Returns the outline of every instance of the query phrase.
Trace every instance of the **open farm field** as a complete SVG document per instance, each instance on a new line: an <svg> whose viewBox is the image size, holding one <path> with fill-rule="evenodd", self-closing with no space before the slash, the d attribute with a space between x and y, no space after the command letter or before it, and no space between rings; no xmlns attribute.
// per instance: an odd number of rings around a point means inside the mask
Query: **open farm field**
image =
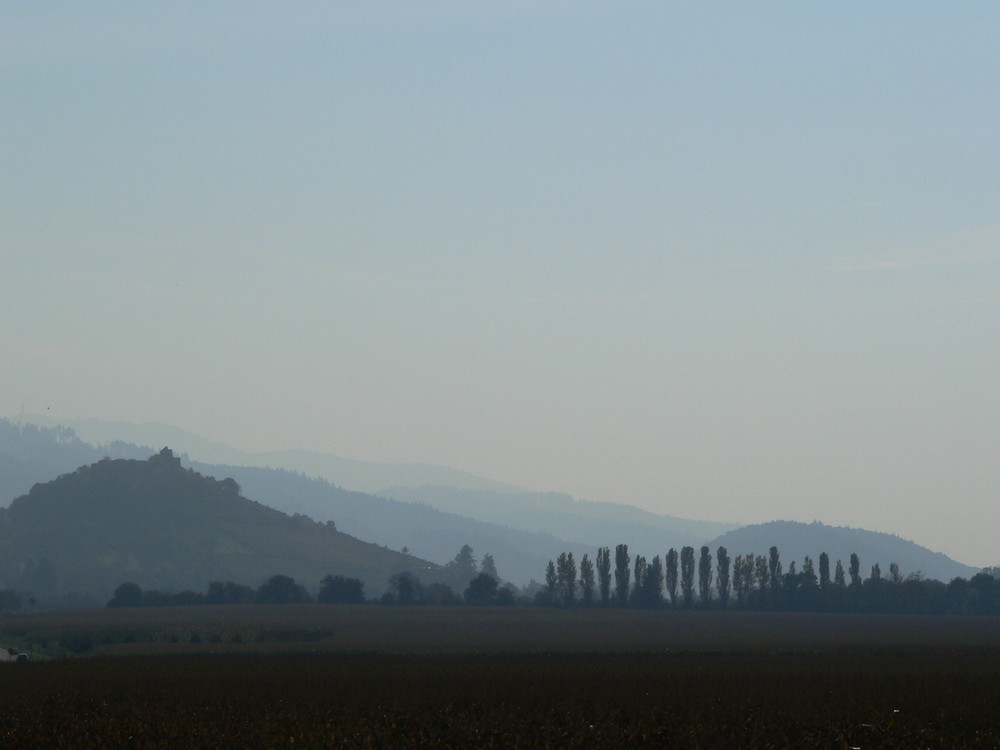
<svg viewBox="0 0 1000 750"><path fill-rule="evenodd" d="M993 748L1000 747L1000 620L974 617L938 618L615 610L567 611L532 608L423 608L302 605L95 610L6 616L0 622L4 636L33 651L36 661L3 665L5 721L0 733L4 747L205 747L412 747ZM87 658L40 659L47 653L71 653L73 647Z"/></svg>
<svg viewBox="0 0 1000 750"><path fill-rule="evenodd" d="M860 652L608 654L382 655L200 655L70 659L5 666L3 747L85 748L92 747L183 748L303 747L308 748L476 747L892 748L995 748L1000 742L998 711L1000 654L996 649L892 649Z"/></svg>
<svg viewBox="0 0 1000 750"><path fill-rule="evenodd" d="M45 612L0 616L0 646L17 646L40 658L46 655L174 653L264 650L434 654L545 653L606 653L698 651L801 651L911 647L916 648L1000 647L1000 617L853 615L802 613L587 609L566 610L530 607L426 607L344 606L304 604L275 606L251 605L106 609Z"/></svg>

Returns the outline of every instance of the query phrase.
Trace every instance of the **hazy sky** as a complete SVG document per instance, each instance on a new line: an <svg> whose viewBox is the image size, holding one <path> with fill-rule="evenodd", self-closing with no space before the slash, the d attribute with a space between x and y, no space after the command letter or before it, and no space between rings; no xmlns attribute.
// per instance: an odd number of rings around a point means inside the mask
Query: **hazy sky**
<svg viewBox="0 0 1000 750"><path fill-rule="evenodd" d="M1000 3L445 2L8 2L0 3L0 416L27 411L175 425L251 450L299 446L362 459L446 464L529 487L711 520L818 520L897 533L974 565L1000 564L1000 48Z"/></svg>

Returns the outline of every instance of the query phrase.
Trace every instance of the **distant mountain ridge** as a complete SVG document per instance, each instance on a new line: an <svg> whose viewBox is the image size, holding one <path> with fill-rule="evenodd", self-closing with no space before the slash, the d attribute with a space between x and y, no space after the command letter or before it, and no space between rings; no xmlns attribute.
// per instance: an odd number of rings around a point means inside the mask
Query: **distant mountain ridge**
<svg viewBox="0 0 1000 750"><path fill-rule="evenodd" d="M886 571L890 562L898 562L905 574L919 570L933 578L966 577L979 570L889 534L789 522L775 522L740 528L655 514L630 506L576 500L566 494L431 486L389 488L379 497L340 488L327 478L309 477L299 471L187 461L196 470L212 476L231 476L242 485L246 496L287 513L299 513L320 521L334 520L341 531L397 550L407 546L412 554L439 564L450 561L461 544L470 544L478 555L492 553L502 577L520 585L543 576L545 563L563 551L571 551L579 558L585 553L593 554L597 546L627 543L632 553L652 557L672 547L709 545L713 551L723 543L733 556L749 552L764 554L771 545L778 546L786 563L826 551L834 564L839 554L846 562L851 552L857 552L866 567L877 561ZM118 441L95 447L81 441L72 429L15 424L0 418L0 505L29 490L33 483L47 480L102 457L143 458L156 450Z"/></svg>
<svg viewBox="0 0 1000 750"><path fill-rule="evenodd" d="M178 453L207 464L214 464L279 468L325 478L339 486L370 494L392 485L416 486L428 484L445 485L470 489L505 492L523 491L521 487L475 475L457 468L419 464L393 464L344 458L334 455L294 449L265 452L249 452L205 438L183 429L160 423L133 424L92 419L58 419L37 415L19 415L18 421L49 427L64 426L72 429L81 440L97 445L119 442L151 447L169 445Z"/></svg>
<svg viewBox="0 0 1000 750"><path fill-rule="evenodd" d="M830 526L816 522L808 523L785 521L774 521L766 523L745 526L722 535L708 543L713 555L719 546L725 546L731 558L741 554L767 555L771 546L777 547L786 570L793 559L801 567L803 559L809 555L817 566L820 553L825 552L830 556L831 576L838 559L842 561L846 571L851 553L856 553L860 560L864 577L868 576L871 566L878 563L883 576L887 576L890 563L898 563L903 576L920 572L924 577L947 581L957 577L968 578L981 570L958 562L939 552L934 552L915 543L890 534L855 528Z"/></svg>
<svg viewBox="0 0 1000 750"><path fill-rule="evenodd" d="M421 503L437 509L523 530L539 530L594 547L615 545L624 541L635 551L650 558L658 554L664 554L669 548L700 544L714 536L738 528L736 524L692 520L654 513L632 506L612 503L578 500L567 494L520 492L499 493L487 490L473 490L450 487L423 486L419 487L395 487L385 490L379 494L409 503Z"/></svg>

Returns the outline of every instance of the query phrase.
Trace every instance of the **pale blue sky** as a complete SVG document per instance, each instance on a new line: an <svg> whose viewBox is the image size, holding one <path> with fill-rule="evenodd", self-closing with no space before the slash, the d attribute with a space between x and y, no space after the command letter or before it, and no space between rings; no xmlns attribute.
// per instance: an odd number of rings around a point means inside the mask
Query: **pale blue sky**
<svg viewBox="0 0 1000 750"><path fill-rule="evenodd" d="M3 3L0 7L0 345L4 359L0 414L47 409L62 415L172 423L248 449L302 447L373 460L442 463L531 487L715 520L815 519L894 532L974 564L1000 564L994 531L1000 526L1000 48L1000 6L994 4L465 2L425 3Z"/></svg>

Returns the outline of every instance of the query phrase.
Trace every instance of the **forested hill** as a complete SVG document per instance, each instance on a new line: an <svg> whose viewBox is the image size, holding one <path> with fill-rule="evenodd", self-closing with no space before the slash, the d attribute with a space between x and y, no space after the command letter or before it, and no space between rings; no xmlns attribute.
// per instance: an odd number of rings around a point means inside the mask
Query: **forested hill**
<svg viewBox="0 0 1000 750"><path fill-rule="evenodd" d="M320 524L302 516L291 516L242 497L237 483L231 479L217 480L182 467L179 459L166 449L146 460L104 459L32 488L28 494L15 499L0 518L0 587L29 590L44 600L70 596L104 602L123 580L159 590L203 589L209 580L234 581L255 586L273 574L288 574L307 586L315 586L326 574L340 574L365 580L368 595L383 590L391 574L406 570L432 581L439 566L362 541L337 531L332 524Z"/></svg>
<svg viewBox="0 0 1000 750"><path fill-rule="evenodd" d="M925 577L947 582L955 577L969 578L980 570L957 562L942 553L932 551L915 543L890 534L846 527L836 527L818 523L804 523L785 521L776 521L742 527L720 536L708 543L713 555L720 544L726 547L730 555L745 554L766 555L772 545L777 547L785 568L794 560L800 566L807 555L817 564L820 553L825 552L830 556L831 569L839 558L847 568L851 553L858 554L865 576L873 564L878 564L884 576L892 563L897 563L903 576L920 572Z"/></svg>

